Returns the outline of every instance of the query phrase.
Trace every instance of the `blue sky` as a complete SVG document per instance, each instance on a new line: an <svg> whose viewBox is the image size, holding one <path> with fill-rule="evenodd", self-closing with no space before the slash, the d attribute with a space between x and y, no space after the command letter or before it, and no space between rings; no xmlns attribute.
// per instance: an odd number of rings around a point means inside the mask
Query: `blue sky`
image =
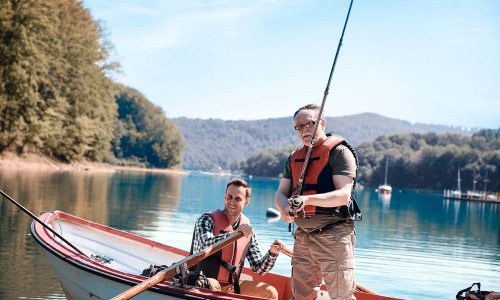
<svg viewBox="0 0 500 300"><path fill-rule="evenodd" d="M324 1L304 0L228 1L86 0L82 3L102 25L115 48L111 56L122 64L122 73L114 75L114 79L139 90L152 102L162 107L168 117L215 118L230 120L244 119L249 120L290 116L301 105L321 102L349 4L349 0L332 0ZM366 112L372 112L399 119L415 122L469 127L500 128L500 1L420 0L363 0L354 3L325 108L326 116L340 116Z"/></svg>

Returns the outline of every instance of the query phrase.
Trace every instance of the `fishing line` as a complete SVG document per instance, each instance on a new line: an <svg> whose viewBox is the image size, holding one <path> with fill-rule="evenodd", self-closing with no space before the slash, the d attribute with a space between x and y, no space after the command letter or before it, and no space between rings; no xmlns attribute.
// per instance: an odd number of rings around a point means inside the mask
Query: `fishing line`
<svg viewBox="0 0 500 300"><path fill-rule="evenodd" d="M3 191L1 189L0 192L3 196L9 200L36 221L56 236L63 241L69 246L75 250L78 253L82 255L88 257L84 253L71 243L59 234L33 214L33 213L24 207L11 197Z"/></svg>

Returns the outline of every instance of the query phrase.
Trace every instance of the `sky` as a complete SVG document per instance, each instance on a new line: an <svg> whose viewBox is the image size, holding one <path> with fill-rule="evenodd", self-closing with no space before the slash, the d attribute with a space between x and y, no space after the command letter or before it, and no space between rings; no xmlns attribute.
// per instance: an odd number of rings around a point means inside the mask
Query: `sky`
<svg viewBox="0 0 500 300"><path fill-rule="evenodd" d="M296 109L308 103L321 104L349 6L350 0L216 0L212 1L156 0L83 0L83 4L103 28L108 40L115 45L110 58L121 63L121 72L112 75L113 79L140 91L152 102L163 109L167 117L214 118L229 120L253 120L291 116ZM353 5L334 73L325 107L325 115L334 117L370 112L415 123L439 124L469 128L500 128L500 0L471 0L356 0Z"/></svg>

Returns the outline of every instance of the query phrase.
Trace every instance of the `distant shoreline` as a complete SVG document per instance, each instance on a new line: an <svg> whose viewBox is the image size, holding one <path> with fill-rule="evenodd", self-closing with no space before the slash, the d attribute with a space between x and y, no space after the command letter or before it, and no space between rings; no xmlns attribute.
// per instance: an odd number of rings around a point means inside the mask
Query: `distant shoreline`
<svg viewBox="0 0 500 300"><path fill-rule="evenodd" d="M171 169L149 168L144 168L136 166L121 166L104 163L89 162L87 161L67 163L63 163L42 155L30 153L19 156L11 152L8 152L0 154L0 170L17 170L40 171L52 171L57 172L61 171L78 172L87 172L91 173L124 171L137 172L147 172L168 174L177 175L185 175L191 172L181 169Z"/></svg>

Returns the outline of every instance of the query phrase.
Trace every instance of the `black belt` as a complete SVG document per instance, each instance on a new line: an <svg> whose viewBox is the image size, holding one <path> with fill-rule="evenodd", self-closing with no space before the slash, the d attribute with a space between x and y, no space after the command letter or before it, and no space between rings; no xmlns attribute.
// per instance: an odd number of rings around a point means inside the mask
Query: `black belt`
<svg viewBox="0 0 500 300"><path fill-rule="evenodd" d="M330 223L321 228L315 229L307 233L314 233L321 232L336 226L345 223L353 223L353 221L351 220L337 220L337 221Z"/></svg>

